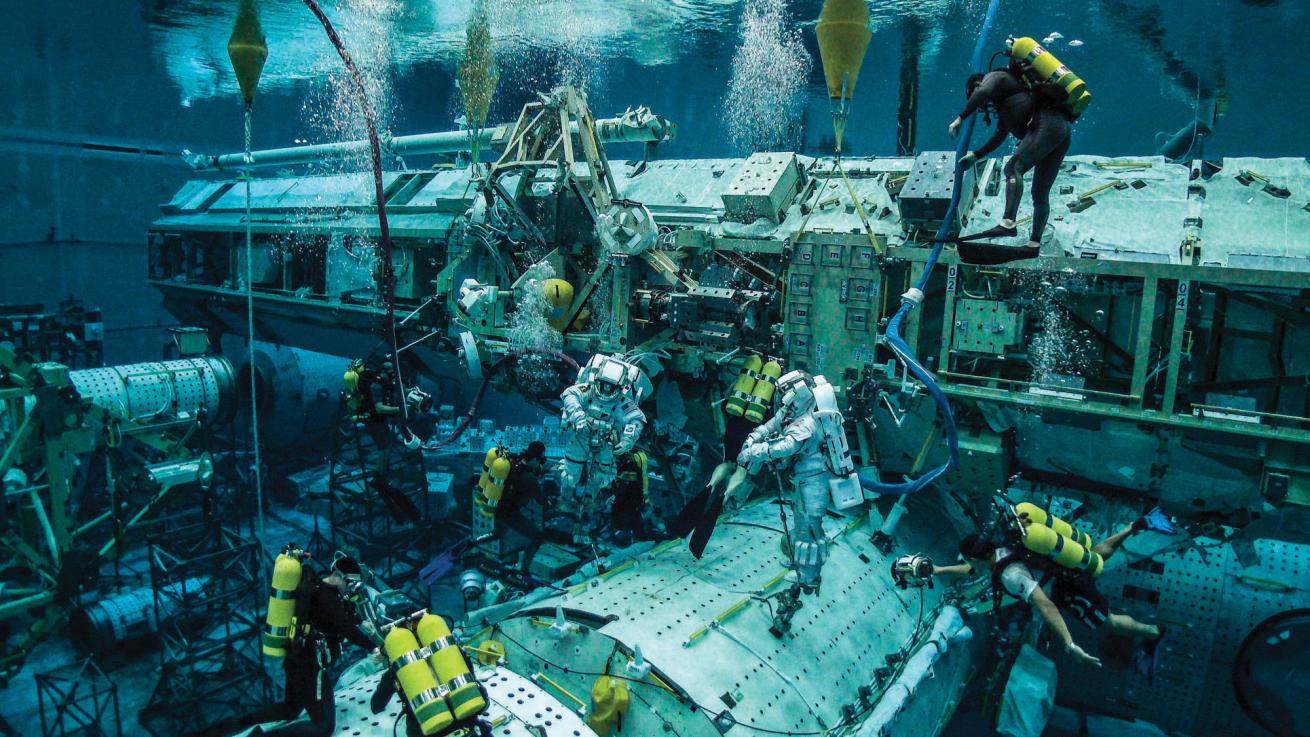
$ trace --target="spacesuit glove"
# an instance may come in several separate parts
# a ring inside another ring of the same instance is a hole
[[[1065,651],[1077,662],[1081,664],[1101,667],[1102,663],[1100,659],[1089,654],[1074,642],[1070,642],[1065,648]]]

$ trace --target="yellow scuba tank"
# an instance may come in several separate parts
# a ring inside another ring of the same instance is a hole
[[[543,285],[544,296],[549,306],[547,317],[549,323],[555,330],[560,331],[564,329],[568,312],[572,304],[574,295],[574,286],[564,279],[552,278],[546,280]]]
[[[750,354],[746,359],[733,385],[725,402],[725,413],[736,416],[743,416],[751,399],[751,393],[757,382],[762,364],[762,358],[755,354]]]
[[[592,708],[587,720],[588,725],[601,737],[606,737],[612,732],[628,709],[630,701],[630,696],[626,681],[608,676],[599,676],[591,689]]]
[[[757,424],[762,422],[772,402],[776,387],[777,379],[781,376],[782,370],[781,366],[777,361],[769,360],[761,369],[757,380],[751,392],[751,397],[744,415],[747,419]]]
[[[1015,513],[1022,519],[1027,519],[1037,524],[1046,526],[1086,548],[1090,548],[1095,544],[1090,535],[1074,527],[1067,522],[1061,519],[1048,514],[1045,510],[1029,502],[1022,502],[1015,506]]]
[[[488,488],[492,485],[491,471],[495,462],[504,457],[505,453],[499,446],[494,446],[485,453],[483,468],[478,481],[475,499],[480,512],[486,516],[494,516],[495,507],[488,504],[489,500],[487,493]]]
[[[301,560],[296,550],[288,549],[276,557],[272,576],[268,610],[262,640],[263,654],[276,658],[285,657],[287,644],[294,636],[295,620],[295,593],[301,582],[303,571]]]
[[[1029,550],[1044,556],[1061,566],[1072,570],[1084,572],[1093,577],[1099,576],[1103,568],[1104,562],[1101,555],[1044,525],[1033,523],[1024,526],[1022,544]]]
[[[363,368],[362,361],[357,360],[351,362],[343,377],[343,394],[345,398],[348,413],[353,417],[361,414],[362,406],[361,394],[359,390],[359,384]]]
[[[643,498],[648,497],[649,475],[649,459],[647,453],[643,451],[633,451],[619,468],[619,478],[626,483],[640,482]]]
[[[1061,63],[1058,59],[1035,40],[1029,37],[1023,37],[1010,41],[1010,55],[1013,60],[1025,61],[1030,65],[1032,81],[1039,83],[1052,82],[1061,86],[1067,93],[1067,98],[1063,104],[1074,117],[1081,116],[1091,102],[1091,96],[1083,80]]]
[[[423,652],[414,633],[402,626],[395,626],[385,637],[383,647],[404,698],[409,704],[424,735],[432,735],[450,726],[455,721],[438,686],[436,677]]]
[[[512,467],[511,462],[508,457],[500,456],[493,461],[487,476],[488,480],[487,485],[483,487],[482,492],[484,503],[483,513],[488,516],[494,516],[496,510],[503,495],[505,484]]]
[[[431,614],[425,614],[418,622],[416,629],[420,641],[430,652],[428,662],[437,676],[438,682],[448,690],[447,698],[450,710],[456,719],[463,720],[482,712],[488,705],[475,677],[470,671],[458,644],[444,618]]]

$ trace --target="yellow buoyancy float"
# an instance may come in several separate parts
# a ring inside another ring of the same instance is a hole
[[[444,618],[431,614],[426,614],[419,620],[416,629],[420,641],[430,653],[428,660],[440,683],[448,691],[447,698],[450,709],[457,719],[464,720],[482,712],[488,706],[484,696]]]
[[[268,47],[261,26],[254,0],[241,0],[233,30],[227,44],[229,58],[240,88],[242,96],[247,106],[251,105],[268,55]]]
[[[751,392],[751,397],[744,416],[749,420],[756,423],[762,422],[770,407],[775,393],[777,380],[781,376],[782,370],[781,366],[777,361],[769,360],[762,368]]]
[[[403,698],[408,702],[424,735],[437,734],[451,725],[454,719],[438,686],[436,677],[414,633],[405,627],[396,625],[385,637],[383,648],[392,668]]]
[[[588,725],[601,737],[608,737],[619,724],[623,715],[628,711],[630,696],[626,681],[609,676],[599,676],[591,689],[592,709],[587,721]]]
[[[1015,512],[1021,520],[1026,519],[1034,523],[1047,526],[1062,535],[1071,539],[1086,548],[1091,548],[1094,542],[1090,535],[1074,527],[1067,522],[1048,513],[1040,507],[1029,502],[1022,502],[1015,506]]]
[[[745,360],[725,402],[725,412],[730,415],[737,416],[743,416],[751,399],[751,393],[759,377],[763,362],[760,356],[755,354],[750,354]]]
[[[835,100],[848,100],[852,98],[861,66],[871,35],[867,0],[825,0],[815,29],[830,97]]]
[[[296,602],[295,593],[300,584],[303,572],[303,567],[297,551],[289,550],[278,555],[275,561],[271,582],[271,589],[265,627],[262,638],[262,649],[264,654],[276,658],[284,657],[286,653],[286,646],[294,636]]]
[[[557,331],[561,331],[565,328],[569,310],[572,305],[574,294],[574,286],[564,279],[552,278],[545,280],[543,286],[544,296],[549,307],[547,315],[549,324]]]
[[[1035,40],[1027,36],[1013,40],[1010,46],[1010,55],[1013,60],[1024,61],[1030,66],[1033,81],[1038,83],[1052,82],[1061,86],[1067,93],[1067,97],[1063,104],[1070,113],[1076,117],[1081,115],[1089,105],[1092,97],[1083,81],[1057,58]]]

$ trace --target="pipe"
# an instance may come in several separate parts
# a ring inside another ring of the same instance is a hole
[[[579,568],[576,572],[559,582],[559,586],[565,588],[575,586],[616,567],[629,560],[635,559],[648,552],[655,547],[655,542],[641,541],[613,552],[603,559],[590,561]]]
[[[912,699],[920,686],[933,677],[932,667],[948,649],[952,643],[967,642],[972,636],[972,632],[964,623],[960,612],[955,606],[945,606],[937,617],[930,635],[910,658],[899,675],[886,689],[868,718],[859,725],[853,737],[880,737],[890,733],[890,728],[898,715]]]
[[[923,383],[937,406],[948,439],[949,457],[945,463],[910,481],[889,484],[860,475],[861,485],[865,490],[880,494],[911,494],[925,488],[958,466],[958,433],[952,409],[947,398],[933,376],[917,359],[901,334],[901,326],[911,310],[922,302],[924,290],[939,258],[949,231],[955,219],[963,189],[963,170],[957,163],[949,208],[935,237],[935,243],[924,265],[922,273],[915,287],[903,294],[901,305],[889,323],[885,335],[886,342],[909,372]],[[983,72],[986,61],[986,41],[997,16],[999,0],[990,0],[977,40],[971,62],[972,70]],[[956,149],[956,162],[968,151],[977,117],[975,113],[966,121]]]
[[[357,157],[368,153],[372,146],[367,139],[334,143],[254,151],[248,164],[243,153],[208,155],[185,152],[182,157],[195,171],[215,171],[278,167]],[[644,108],[638,108],[618,117],[595,121],[598,136],[602,143],[654,143],[672,141],[676,136],[676,125]],[[468,150],[471,134],[466,131],[447,131],[395,137],[385,142],[386,152],[393,156],[449,154]],[[502,144],[510,140],[516,125],[512,123],[485,129],[477,136],[482,145]],[[576,135],[577,123],[570,125]]]
[[[34,514],[46,537],[46,541],[53,564],[57,568],[60,562],[61,552],[48,516],[35,487],[30,487],[29,492]]]

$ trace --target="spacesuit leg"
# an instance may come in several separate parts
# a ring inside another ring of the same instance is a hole
[[[576,494],[576,488],[582,480],[585,467],[589,454],[589,449],[587,444],[580,434],[574,432],[565,448],[564,457],[561,467],[561,493],[566,498],[573,498]]]
[[[794,542],[794,556],[799,582],[807,586],[818,585],[821,569],[826,558],[826,539],[823,529],[823,521],[828,499],[828,491],[825,477],[820,476],[797,480],[793,496],[794,528],[792,533]]]

